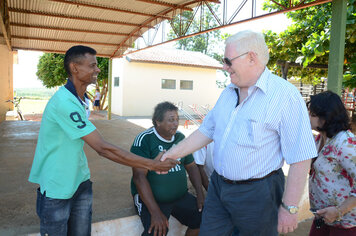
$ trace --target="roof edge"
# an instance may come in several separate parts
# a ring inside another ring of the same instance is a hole
[[[222,70],[223,66],[219,67],[213,66],[209,66],[197,65],[185,63],[180,63],[166,62],[150,60],[151,61],[142,60],[138,60],[126,57],[126,58],[129,62],[146,63],[163,64],[173,65],[182,66],[186,66],[202,68],[214,69],[218,69]]]

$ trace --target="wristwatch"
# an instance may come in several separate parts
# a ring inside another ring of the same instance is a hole
[[[287,210],[290,214],[296,214],[298,212],[299,208],[296,206],[291,205],[291,206],[286,205],[282,202],[281,204],[283,208]]]

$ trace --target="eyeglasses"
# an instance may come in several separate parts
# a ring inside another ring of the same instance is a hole
[[[249,53],[250,52],[245,52],[247,53],[244,53],[238,56],[231,59],[230,59],[226,57],[222,59],[222,63],[225,64],[230,67],[232,66],[232,60],[236,59],[240,57]]]

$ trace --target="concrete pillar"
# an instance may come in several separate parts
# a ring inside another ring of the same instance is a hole
[[[112,86],[113,88],[112,83],[112,58],[109,59],[109,63],[108,80],[108,109],[107,116],[108,120],[111,120],[111,114],[112,98]]]
[[[6,100],[13,99],[13,52],[9,50],[7,45],[5,44],[0,44],[0,99],[0,122],[4,121],[6,116],[6,112],[10,110],[13,110],[14,108],[12,103],[7,103]]]
[[[343,74],[344,55],[345,41],[346,20],[347,12],[347,0],[332,0],[332,18],[331,25],[330,48],[328,68],[328,75],[327,88],[332,91],[340,95],[341,95]]]

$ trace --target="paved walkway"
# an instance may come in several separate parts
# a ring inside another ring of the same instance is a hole
[[[31,166],[36,145],[40,122],[22,121],[5,121],[0,124],[0,197],[1,201],[0,208],[0,235],[22,235],[39,231],[39,221],[35,211],[36,190],[37,186],[28,182],[27,180]],[[93,206],[93,222],[96,222],[130,216],[135,214],[130,194],[129,185],[131,174],[131,168],[114,163],[101,157],[94,151],[86,145],[85,150],[91,171],[91,178],[93,182],[94,199]],[[105,116],[100,113],[96,116],[101,116],[101,120],[97,117],[93,122],[105,139],[128,150],[132,143],[135,136],[140,132],[144,130],[143,126],[151,126],[150,120],[144,119],[127,119],[132,121],[131,122],[119,117],[115,117],[110,121],[106,120]],[[303,236],[307,235],[310,225],[310,221],[301,224],[297,232],[287,235]],[[194,130],[192,127],[185,131],[187,135]]]

